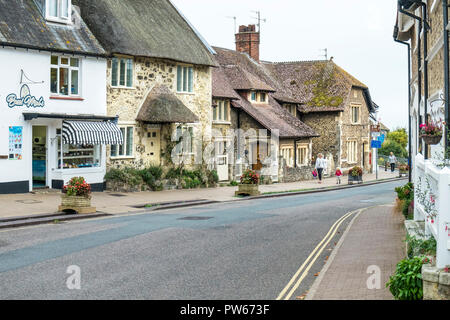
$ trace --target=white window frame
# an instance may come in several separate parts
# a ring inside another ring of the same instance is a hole
[[[219,100],[215,100],[215,110],[213,110],[213,121],[215,123],[223,123],[230,124],[230,102],[229,100],[221,99],[217,99]],[[215,113],[216,117],[214,117]]]
[[[175,145],[176,150],[175,150],[177,155],[193,155],[194,153],[194,142],[195,136],[194,131],[194,127],[193,125],[185,124],[178,124],[176,127],[176,147]],[[180,142],[180,137],[178,133],[178,128],[180,128],[181,137],[183,136],[184,132],[188,131],[191,135],[190,144],[186,149],[185,145],[186,141],[181,141],[183,144],[182,152],[178,147]],[[188,149],[188,151],[185,150]]]
[[[184,94],[194,94],[195,74],[195,70],[193,66],[194,65],[179,64],[177,65],[176,78],[176,87],[177,93]],[[179,73],[181,69],[181,91],[179,88]],[[191,71],[191,77],[189,76]],[[192,80],[191,84],[190,80]],[[186,91],[185,89],[186,86]]]
[[[283,158],[286,162],[286,166],[289,167],[293,167],[294,165],[294,146],[290,145],[288,146],[281,146],[280,148],[281,152],[280,152]]]
[[[46,0],[46,20],[48,21],[67,24],[71,24],[72,6],[71,0],[50,0]],[[57,11],[57,16],[55,16],[51,15],[50,8],[50,2],[52,1],[56,1]],[[63,16],[63,4],[67,1],[67,16]]]
[[[353,139],[347,141],[347,161],[350,165],[351,162],[352,164],[357,163],[358,157],[358,144],[357,140]]]
[[[359,105],[351,105],[351,123],[354,124],[360,124],[361,122],[361,106]],[[357,110],[358,114],[358,118],[356,122],[354,120],[354,110]]]
[[[81,97],[81,66],[82,62],[81,58],[77,57],[66,56],[60,55],[50,55],[50,92],[51,96],[66,97]],[[60,69],[62,68],[68,69],[68,93],[67,95],[60,93]],[[78,94],[72,94],[72,71],[78,71]],[[51,73],[52,69],[57,69],[57,92],[52,92],[51,84]],[[78,67],[71,66],[71,59],[78,59]],[[52,64],[51,61],[52,57],[58,57],[58,64]],[[68,59],[68,64],[62,64],[61,61],[62,58]]]
[[[115,145],[116,147],[116,153],[114,156],[112,153],[112,145],[111,148],[110,153],[111,159],[119,159],[130,158],[134,158],[135,131],[136,129],[134,125],[119,125],[119,129],[124,129],[123,140],[124,141],[123,145]],[[127,156],[128,142],[128,128],[132,128],[132,133],[133,137],[132,139],[131,154]],[[124,154],[119,154],[121,146]]]
[[[135,63],[133,58],[128,56],[115,56],[111,61],[111,80],[110,84],[112,88],[133,89],[134,89],[135,77]],[[124,80],[124,85],[120,85],[121,64],[122,59],[123,60],[125,61]],[[128,86],[128,79],[129,81],[127,70],[127,66],[130,61],[132,65],[131,86]],[[117,60],[117,64],[116,85],[113,85],[113,70],[114,60]]]
[[[308,146],[306,145],[298,145],[297,148],[297,155],[296,160],[297,162],[297,166],[304,166],[308,165]],[[304,158],[302,162],[298,160],[300,160],[300,156],[302,153],[301,149],[302,150],[304,150]]]

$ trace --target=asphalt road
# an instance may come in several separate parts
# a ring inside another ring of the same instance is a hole
[[[294,274],[335,222],[347,212],[380,204],[392,203],[395,199],[394,188],[405,183],[401,181],[322,193],[243,201],[104,218],[0,231],[0,299],[215,299],[275,299]],[[341,225],[341,229],[313,266],[305,279],[292,297],[294,299],[309,289],[315,279],[314,274],[320,271],[327,257],[351,219]],[[68,289],[66,282],[71,275],[67,272],[68,266],[79,266],[81,273],[80,289]]]

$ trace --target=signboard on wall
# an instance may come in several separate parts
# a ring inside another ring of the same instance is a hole
[[[19,98],[15,93],[10,94],[6,97],[6,101],[8,105],[9,108],[12,108],[20,106],[25,106],[28,108],[44,108],[45,106],[45,102],[43,97],[38,98],[34,96],[31,95],[29,87],[25,84],[21,87]]]
[[[372,140],[371,143],[371,148],[375,148],[377,149],[381,148],[382,142],[377,140]]]
[[[10,126],[9,129],[9,160],[22,160],[23,140],[23,127],[21,126]]]

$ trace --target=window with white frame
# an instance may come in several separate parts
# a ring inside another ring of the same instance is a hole
[[[360,122],[360,107],[358,106],[351,106],[351,119],[353,124],[356,124]]]
[[[230,102],[227,100],[217,100],[215,101],[215,105],[213,108],[213,121],[217,121],[228,122],[230,118]]]
[[[50,84],[50,90],[52,94],[67,96],[80,96],[80,59],[71,57],[63,56],[51,56]]]
[[[120,129],[122,133],[124,139],[124,143],[121,145],[111,145],[111,157],[132,157],[133,155],[133,149],[134,131],[134,127],[132,126],[120,126]]]
[[[70,22],[71,12],[71,0],[47,0],[46,11],[47,20],[55,21],[59,22],[68,23]]]
[[[121,87],[132,88],[133,86],[134,63],[132,58],[126,58],[114,57],[111,62],[111,85],[114,87]]]
[[[191,93],[193,92],[194,82],[194,71],[192,66],[184,66],[181,65],[177,66],[177,92],[182,93]]]
[[[297,165],[299,166],[303,166],[308,164],[308,147],[306,146],[297,146]]]
[[[192,126],[184,125],[179,125],[176,129],[176,141],[178,141],[177,145],[176,146],[176,154],[189,154],[193,153],[193,138],[194,140],[193,128]]]
[[[347,162],[350,163],[356,163],[357,161],[357,141],[355,140],[349,140],[351,141],[347,141]]]
[[[286,162],[286,164],[288,167],[292,167],[294,163],[293,157],[294,155],[294,147],[292,146],[282,146],[281,149],[281,154],[283,158]]]

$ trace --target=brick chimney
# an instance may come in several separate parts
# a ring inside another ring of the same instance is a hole
[[[259,62],[259,53],[260,37],[260,33],[256,31],[256,25],[249,25],[247,26],[239,26],[239,32],[235,35],[236,45],[236,51],[248,53],[247,54],[251,57],[256,61]]]

